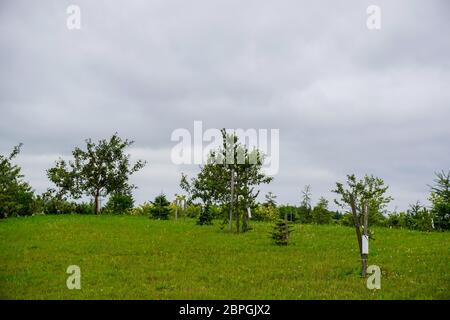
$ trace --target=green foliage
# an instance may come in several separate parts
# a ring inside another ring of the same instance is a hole
[[[329,224],[332,222],[333,216],[333,212],[329,211],[328,208],[328,202],[325,198],[321,197],[319,201],[312,211],[312,219],[313,223],[318,224]]]
[[[446,174],[443,170],[442,172],[436,173],[436,179],[434,180],[435,184],[431,187],[431,191],[430,200],[432,204],[432,212],[435,218],[434,223],[435,227],[439,230],[450,230],[450,170]]]
[[[224,128],[222,131],[222,138],[223,146],[211,152],[208,159],[207,164],[201,167],[199,174],[189,182],[186,176],[182,175],[180,187],[190,195],[190,201],[200,199],[204,205],[218,204],[223,206],[232,203],[231,207],[236,221],[236,232],[249,230],[247,228],[246,214],[240,214],[245,211],[247,207],[253,207],[255,204],[255,200],[259,193],[256,187],[264,183],[270,183],[273,178],[265,175],[262,169],[264,155],[257,149],[250,150],[238,141],[238,137],[234,134],[227,134]],[[232,188],[231,180],[235,181]],[[242,223],[240,227],[240,219],[242,219]]]
[[[386,225],[392,228],[404,228],[413,230],[424,231],[434,231],[433,220],[433,216],[432,212],[418,202],[416,203],[410,206],[406,213],[403,212],[397,213],[396,212],[392,213],[388,216]]]
[[[188,204],[186,208],[186,216],[190,218],[196,218],[200,216],[201,211],[201,207],[198,205],[192,204]]]
[[[23,176],[21,173],[21,168],[18,166],[13,164],[12,161],[20,152],[21,144],[15,147],[9,156],[0,155],[0,218],[5,218],[10,216],[31,215],[33,212],[33,206],[34,194],[29,184],[23,181]]]
[[[153,207],[154,207],[152,203],[146,202],[145,202],[139,206],[134,208],[128,212],[130,215],[137,216],[151,216],[151,211]]]
[[[76,147],[72,153],[74,159],[68,162],[60,158],[54,167],[47,171],[48,178],[54,183],[59,190],[59,194],[64,195],[68,194],[77,199],[83,195],[92,196],[95,200],[95,213],[98,213],[99,209],[98,199],[102,196],[106,196],[112,193],[129,193],[135,187],[128,183],[129,176],[144,167],[145,162],[140,160],[133,165],[130,164],[130,156],[124,153],[125,149],[134,143],[126,139],[122,140],[116,133],[108,140],[101,140],[96,144],[89,139],[85,140],[86,144],[86,151]]]
[[[289,205],[282,205],[278,207],[278,211],[279,213],[278,218],[284,219],[285,216],[287,216],[287,219],[290,221],[294,222],[298,220],[299,218],[299,211],[297,207]]]
[[[212,225],[212,223],[214,216],[214,212],[212,207],[210,206],[212,205],[204,205],[206,206],[202,206],[201,209],[200,214],[197,220],[197,224],[200,225]]]
[[[93,203],[88,203],[84,202],[78,203],[73,201],[69,201],[65,198],[50,189],[41,195],[36,196],[34,203],[34,213],[41,214],[51,215],[56,214],[92,214],[94,209]]]
[[[276,221],[279,217],[279,213],[278,209],[274,206],[266,204],[259,204],[253,209],[252,214],[252,220],[259,221],[268,221],[268,222],[272,221]]]
[[[273,231],[271,235],[271,237],[274,241],[274,243],[281,246],[288,245],[291,232],[292,232],[292,223],[287,220],[283,219],[278,219],[274,226]]]
[[[153,205],[150,209],[150,218],[161,220],[168,220],[170,215],[171,210],[170,207],[170,203],[166,198],[166,197],[162,192],[161,194],[155,197],[154,201],[152,201],[152,205]]]
[[[128,214],[133,208],[134,202],[133,198],[131,194],[123,193],[117,193],[117,192],[111,194],[106,205],[105,206],[102,211],[103,212],[107,214]]]

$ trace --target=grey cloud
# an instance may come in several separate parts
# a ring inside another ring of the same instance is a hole
[[[87,138],[103,138],[116,132],[137,141],[131,154],[145,158],[151,165],[132,179],[140,188],[135,192],[138,202],[151,198],[162,189],[169,194],[177,192],[180,171],[196,172],[197,166],[177,167],[170,162],[171,132],[177,128],[193,129],[193,120],[202,120],[205,128],[280,128],[280,171],[271,185],[263,188],[277,193],[281,202],[297,203],[302,185],[311,184],[316,198],[323,195],[332,200],[330,190],[336,180],[343,180],[346,173],[375,173],[390,183],[395,200],[392,206],[403,208],[417,200],[425,201],[434,170],[448,169],[450,140],[450,94],[446,88],[450,79],[450,40],[448,36],[448,1],[377,1],[382,10],[382,30],[370,31],[365,27],[366,8],[372,1],[211,1],[133,1],[125,5],[118,1],[74,1],[82,8],[82,30],[67,31],[65,8],[73,2],[48,0],[38,2],[22,1],[3,2],[0,6],[0,152],[7,153],[18,141],[25,144],[20,159],[28,179],[38,191],[43,191],[48,184],[43,170],[51,165],[58,155],[69,155],[72,148]]]

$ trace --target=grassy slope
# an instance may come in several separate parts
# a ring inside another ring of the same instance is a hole
[[[217,225],[200,227],[192,221],[153,221],[143,217],[117,216],[37,216],[29,218],[13,218],[0,221],[0,298],[27,299],[282,299],[450,299],[450,233],[427,233],[382,229],[376,230],[376,240],[371,242],[369,263],[382,267],[382,288],[376,292],[366,289],[364,280],[359,277],[359,263],[356,240],[353,229],[337,226],[295,225],[294,244],[287,247],[272,246],[269,236],[271,225],[263,223],[253,223],[254,231],[239,235],[229,235]],[[81,266],[82,290],[67,290],[65,268],[73,264]]]

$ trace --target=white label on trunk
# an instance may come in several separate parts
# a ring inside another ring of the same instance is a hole
[[[369,240],[367,235],[363,235],[362,238],[362,254],[368,254],[369,252]]]
[[[251,218],[251,210],[249,206],[247,209],[248,213],[248,217]]]

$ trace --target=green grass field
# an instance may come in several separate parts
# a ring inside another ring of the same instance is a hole
[[[0,298],[7,299],[450,299],[450,233],[425,233],[402,230],[375,229],[375,240],[370,243],[369,265],[376,264],[382,268],[381,290],[371,291],[366,288],[364,279],[360,278],[360,262],[353,228],[335,226],[294,225],[293,244],[287,247],[279,247],[272,244],[269,235],[271,224],[253,222],[253,230],[245,234],[231,235],[220,228],[217,222],[212,226],[197,226],[194,221],[154,221],[145,217],[123,216],[94,216],[66,215],[62,216],[39,216],[0,220]],[[69,290],[66,286],[66,270],[69,265],[78,265],[81,269],[81,290]]]

